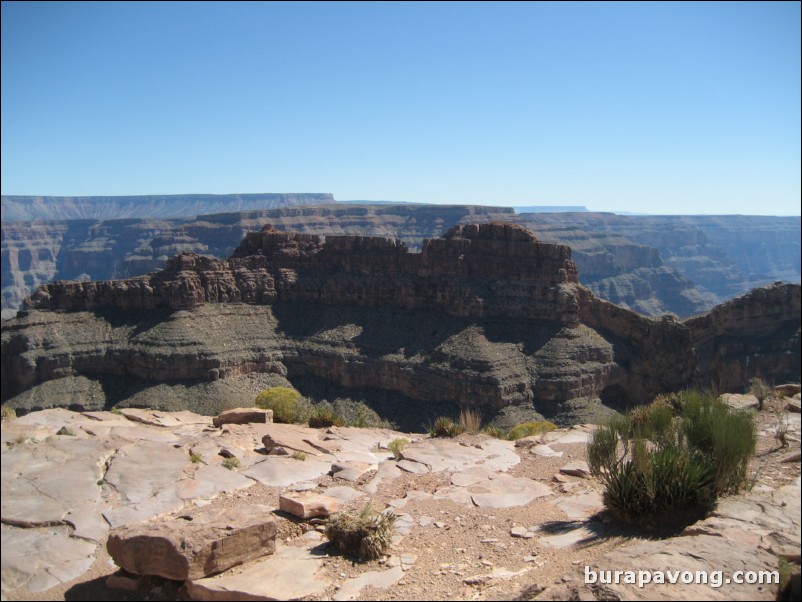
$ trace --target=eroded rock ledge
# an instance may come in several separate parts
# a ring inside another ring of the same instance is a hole
[[[125,403],[212,412],[251,402],[253,393],[237,392],[235,377],[255,371],[286,376],[296,386],[311,381],[347,389],[391,392],[407,400],[499,408],[524,403],[552,416],[574,400],[600,398],[614,405],[644,401],[659,392],[713,383],[721,390],[739,390],[751,376],[788,381],[799,381],[800,285],[774,285],[724,305],[709,314],[682,323],[670,317],[650,319],[600,300],[580,285],[569,247],[538,242],[528,230],[512,224],[491,223],[455,226],[443,238],[424,241],[421,253],[411,253],[397,240],[354,236],[319,236],[277,231],[269,226],[247,235],[226,261],[186,253],[170,260],[165,270],[129,280],[55,283],[40,287],[19,317],[3,324],[2,399],[24,408],[70,405],[47,391],[50,380],[89,379],[81,386],[98,394],[78,405]],[[212,386],[207,408],[191,393],[176,403],[168,389],[147,397],[141,391],[163,385]],[[110,395],[115,377],[141,380],[129,393]],[[104,380],[99,392],[90,382]]]

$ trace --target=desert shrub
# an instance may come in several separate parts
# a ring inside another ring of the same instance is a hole
[[[346,425],[351,427],[366,428],[394,428],[393,423],[383,418],[375,411],[362,401],[353,400],[349,398],[336,398],[333,404],[333,410],[344,420]]]
[[[16,411],[14,408],[4,405],[3,404],[0,417],[4,419],[7,418],[16,418]]]
[[[627,417],[619,415],[611,415],[604,424],[598,426],[592,433],[587,450],[588,462],[592,475],[599,476],[609,472],[619,463],[617,453],[619,438],[624,439],[624,446],[628,441],[628,435],[630,431],[630,425]]]
[[[391,548],[394,526],[397,517],[392,513],[386,514],[373,511],[371,507],[367,504],[358,516],[344,512],[334,514],[330,520],[325,533],[331,544],[345,555],[370,560],[380,558]]]
[[[543,434],[556,429],[557,425],[549,421],[531,421],[529,422],[521,423],[513,427],[509,432],[507,436],[508,440],[517,440],[529,436]]]
[[[273,387],[258,394],[255,401],[256,406],[263,409],[269,409],[273,411],[273,417],[274,421],[282,423],[291,423],[297,420],[298,409],[302,398],[300,394],[296,390],[285,387]]]
[[[240,466],[240,461],[235,457],[231,457],[229,458],[225,458],[222,463],[223,467],[229,470],[237,470]]]
[[[482,415],[480,411],[472,409],[461,409],[459,423],[463,430],[468,433],[475,434],[480,432],[482,425]]]
[[[432,437],[437,437],[452,438],[464,433],[464,428],[449,417],[442,416],[437,418],[429,430]]]
[[[739,490],[747,481],[748,463],[755,450],[756,440],[755,428],[750,414],[733,411],[710,394],[688,390],[680,396],[681,416],[674,417],[674,407],[661,401],[636,409],[627,416],[614,416],[595,430],[588,445],[588,462],[592,473],[601,478],[605,485],[604,504],[614,515],[627,522],[638,523],[654,522],[684,524],[701,516],[712,507],[719,495]]]
[[[495,426],[487,426],[481,431],[485,434],[491,437],[499,439],[507,439],[507,431],[499,427]]]
[[[314,408],[311,415],[308,420],[309,426],[313,428],[325,428],[333,426],[345,426],[345,421],[330,408],[326,406],[321,405]]]
[[[674,446],[668,446],[649,452],[644,445],[642,451],[633,458],[613,467],[605,477],[606,485],[603,498],[606,507],[616,516],[625,522],[636,523],[656,517],[668,522],[686,522],[697,519],[710,509],[715,501],[715,478],[713,466],[705,456]]]
[[[647,405],[634,408],[627,415],[630,431],[629,436],[633,439],[642,438],[659,441],[672,436],[672,431],[674,415],[674,408],[668,402],[658,399]]]
[[[692,400],[684,405],[681,425],[683,434],[690,446],[709,457],[716,467],[716,488],[718,494],[737,491],[745,485],[748,479],[748,464],[756,449],[757,437],[752,415],[746,412],[737,412],[711,396]]]
[[[388,443],[388,448],[393,454],[395,459],[397,460],[401,459],[401,452],[404,447],[409,443],[409,440],[402,438],[396,438]]]
[[[201,455],[194,452],[190,452],[189,457],[190,457],[190,461],[194,464],[199,463],[203,461],[203,459]]]
[[[764,406],[764,402],[772,396],[775,391],[761,379],[756,377],[749,380],[749,393],[755,396],[758,401],[758,409],[762,410]]]
[[[291,456],[293,459],[301,461],[305,461],[307,457],[306,453],[299,451],[294,451],[292,455]]]

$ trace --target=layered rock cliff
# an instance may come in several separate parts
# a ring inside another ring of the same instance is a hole
[[[456,224],[500,220],[524,224],[542,241],[571,246],[583,283],[601,298],[646,315],[659,316],[669,312],[684,317],[707,311],[718,303],[759,286],[779,280],[800,282],[800,220],[792,217],[779,218],[744,216],[623,216],[590,212],[554,214],[544,213],[515,215],[512,209],[474,206],[327,204],[318,207],[298,206],[174,219],[78,220],[39,222],[2,222],[2,316],[9,319],[38,285],[58,279],[102,280],[132,277],[163,268],[168,258],[185,251],[225,258],[246,233],[270,221],[276,228],[312,234],[379,236],[398,238],[412,250],[420,250],[424,239],[437,237]]]
[[[416,420],[421,403],[484,407],[490,413],[511,404],[522,404],[557,418],[576,400],[600,398],[613,406],[644,401],[659,392],[697,384],[712,371],[727,372],[726,385],[739,389],[754,370],[746,364],[753,350],[750,333],[775,325],[762,350],[799,350],[799,286],[776,287],[793,300],[768,313],[744,309],[745,320],[726,320],[731,311],[721,308],[708,325],[647,318],[600,300],[579,284],[569,247],[542,243],[521,226],[495,223],[456,226],[442,238],[424,241],[420,253],[412,253],[398,240],[355,236],[318,237],[267,228],[246,235],[231,257],[224,261],[185,253],[169,261],[164,271],[122,281],[53,283],[39,288],[22,315],[3,324],[2,398],[19,407],[40,407],[77,399],[84,408],[124,403],[211,412],[252,400],[252,393],[239,387],[243,374],[266,373],[282,376],[303,390],[328,395],[345,390],[354,396],[385,400],[385,415]],[[741,346],[716,368],[710,361],[724,331]],[[758,374],[764,378],[799,379],[799,365],[774,363],[773,371]]]

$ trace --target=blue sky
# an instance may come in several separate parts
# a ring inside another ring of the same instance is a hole
[[[44,3],[2,2],[2,194],[107,195],[255,192],[332,192],[338,200],[355,199],[510,205],[584,205],[591,209],[660,213],[800,214],[800,3],[298,3]]]

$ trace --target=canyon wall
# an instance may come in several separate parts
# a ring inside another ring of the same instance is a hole
[[[442,238],[426,240],[417,254],[397,240],[356,236],[321,236],[280,231],[270,227],[245,235],[232,256],[224,260],[185,254],[169,260],[164,271],[123,281],[53,283],[41,287],[18,318],[3,323],[2,400],[28,410],[81,397],[83,405],[101,407],[118,403],[213,411],[252,400],[252,393],[237,387],[248,374],[273,374],[304,389],[356,391],[365,398],[394,394],[396,416],[417,417],[412,401],[427,405],[475,406],[492,413],[512,405],[527,406],[556,418],[578,400],[599,398],[615,408],[646,401],[659,392],[697,385],[715,374],[726,389],[740,389],[755,370],[754,354],[799,354],[799,285],[776,285],[771,294],[790,301],[774,303],[772,312],[759,310],[766,300],[757,293],[684,324],[670,316],[653,320],[599,299],[579,283],[569,247],[540,242],[526,229],[509,223],[456,225]],[[799,363],[762,362],[760,377],[799,381]],[[771,330],[755,344],[753,334]]]

